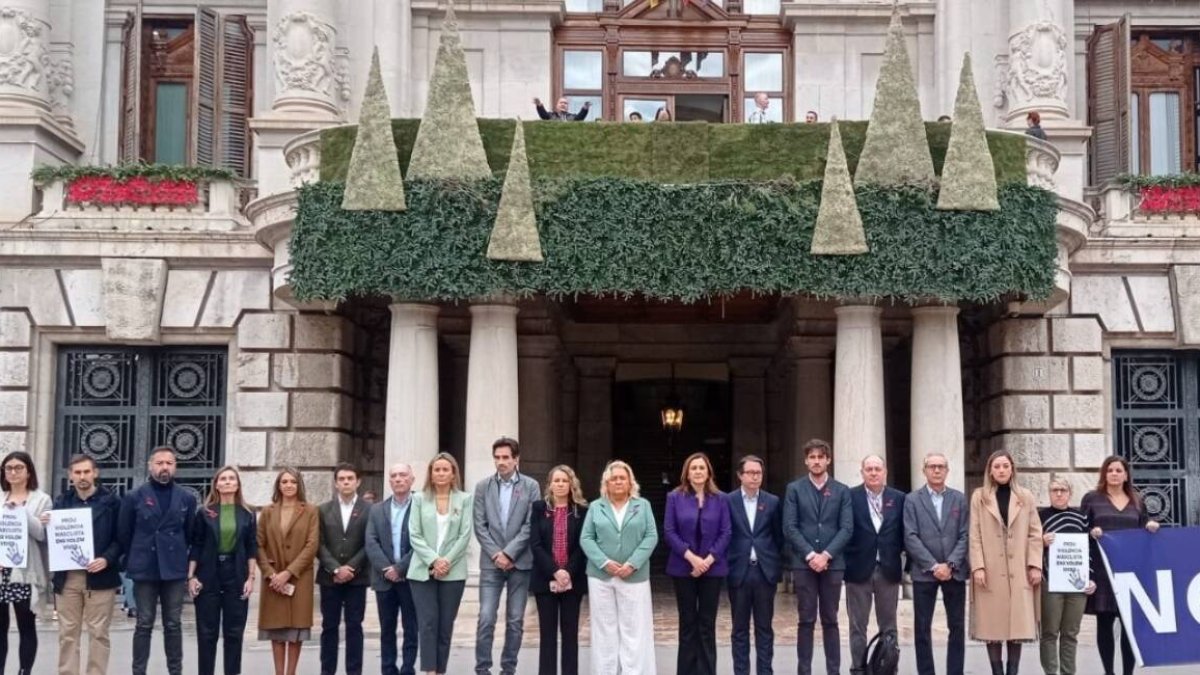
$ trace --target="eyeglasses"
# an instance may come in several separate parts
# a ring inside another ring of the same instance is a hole
[[[1069,493],[1070,491],[1069,489],[1065,488],[1059,488],[1055,487],[1057,488],[1051,488],[1049,491],[1052,493]]]
[[[937,471],[947,470],[947,464],[926,464],[925,468]]]
[[[11,474],[15,474],[22,473],[26,471],[26,466],[23,464],[16,464],[12,465],[4,466],[4,472]]]
[[[763,472],[760,470],[747,470],[745,471],[741,471],[742,475],[755,476],[761,476]]]

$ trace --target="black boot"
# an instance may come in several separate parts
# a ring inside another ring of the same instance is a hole
[[[1005,675],[1004,664],[1001,662],[995,661],[991,661],[990,663],[992,675]]]

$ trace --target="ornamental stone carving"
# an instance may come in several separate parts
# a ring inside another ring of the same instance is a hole
[[[1009,104],[1016,109],[1036,103],[1040,106],[1050,105],[1066,110],[1068,37],[1062,28],[1054,21],[1042,20],[1030,25],[1010,37],[1010,51],[1008,81]]]
[[[992,101],[993,107],[1002,111],[1008,104],[1007,84],[1010,70],[1008,55],[996,55],[994,59],[993,70],[993,79],[994,93]]]
[[[281,92],[292,91],[305,91],[327,100],[332,98],[331,89],[336,80],[336,68],[334,60],[335,32],[332,26],[309,12],[297,12],[284,16],[276,25],[272,36],[277,84]]]
[[[26,90],[39,96],[45,93],[43,78],[49,62],[44,38],[48,27],[26,11],[8,6],[0,7],[0,85]]]
[[[64,51],[55,55],[49,59],[46,75],[51,106],[56,115],[65,116],[69,119],[74,85],[73,59],[70,51]]]

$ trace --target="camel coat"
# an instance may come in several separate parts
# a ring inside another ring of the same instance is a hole
[[[293,628],[312,628],[314,608],[314,562],[319,543],[319,521],[317,505],[300,503],[287,530],[282,529],[278,504],[272,504],[264,508],[258,519],[258,561],[263,577],[259,616],[259,629],[266,630]],[[295,593],[290,597],[269,589],[269,576],[286,569],[291,572]]]
[[[1033,495],[1029,490],[1014,484],[1008,510],[1009,526],[1004,525],[994,491],[981,488],[975,490],[970,502],[969,561],[972,574],[982,568],[986,573],[986,589],[971,581],[970,635],[972,639],[982,641],[1035,641],[1039,639],[1038,628],[1040,609],[1038,600],[1040,590],[1029,586],[1027,571],[1029,567],[1041,569],[1043,564],[1042,526]]]

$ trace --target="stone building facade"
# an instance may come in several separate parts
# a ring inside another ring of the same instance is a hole
[[[715,456],[724,486],[738,454],[766,454],[775,487],[804,468],[795,451],[810,436],[833,438],[837,476],[853,481],[861,455],[887,453],[894,483],[918,483],[921,455],[934,449],[950,455],[957,484],[972,484],[990,450],[1008,448],[1041,495],[1051,474],[1067,475],[1082,492],[1109,453],[1129,456],[1153,510],[1170,523],[1200,523],[1200,230],[1200,214],[1148,215],[1131,192],[1108,181],[1122,170],[1163,173],[1195,172],[1200,36],[1193,3],[1144,0],[900,0],[925,118],[952,112],[961,55],[970,51],[988,126],[1022,131],[1028,111],[1040,112],[1049,142],[1028,141],[1028,180],[1060,195],[1058,279],[1049,302],[951,307],[772,297],[668,308],[614,301],[495,298],[442,307],[394,300],[302,303],[290,292],[288,240],[299,184],[319,179],[320,130],[354,120],[375,45],[396,118],[421,116],[445,3],[438,0],[106,0],[0,0],[0,300],[0,450],[27,449],[60,485],[66,456],[81,450],[97,456],[110,480],[127,485],[139,479],[146,446],[168,442],[180,449],[187,483],[202,490],[213,468],[230,462],[243,468],[250,501],[268,501],[275,466],[302,466],[318,499],[330,494],[329,468],[338,461],[356,461],[378,489],[387,461],[423,461],[440,448],[461,456],[468,482],[490,472],[490,440],[504,433],[522,439],[524,468],[537,477],[558,461],[577,465],[590,487],[610,457],[632,457],[649,493],[675,483],[682,453],[702,447]],[[644,106],[665,106],[678,117],[740,123],[755,91],[768,91],[780,120],[868,118],[892,4],[877,0],[478,0],[457,6],[478,116],[532,118],[531,97],[595,101],[593,116],[615,121]],[[35,185],[29,173],[41,165],[106,165],[128,160],[204,162],[231,167],[240,179],[205,183],[200,206],[186,209],[80,207],[65,199],[63,183]],[[673,394],[687,402],[687,435],[664,437],[654,417],[657,404]]]

